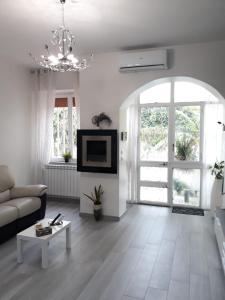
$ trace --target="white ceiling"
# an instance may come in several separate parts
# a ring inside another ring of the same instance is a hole
[[[65,15],[66,23],[69,28],[77,37],[79,52],[84,53],[92,53],[119,50],[123,49],[162,46],[218,40],[225,39],[225,0],[67,0],[65,8]],[[51,36],[51,30],[61,24],[61,8],[58,0],[0,0],[0,53],[12,57],[25,64],[29,64],[30,60],[27,54],[30,50],[34,55],[38,56],[42,50],[45,43],[48,43]]]

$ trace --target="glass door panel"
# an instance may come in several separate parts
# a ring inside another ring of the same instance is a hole
[[[143,181],[160,182],[167,182],[167,168],[161,167],[142,167],[144,166],[140,167],[140,180]]]
[[[207,90],[203,87],[197,84],[196,83],[179,80],[180,81],[175,82],[174,95],[174,102],[196,102],[203,101],[203,102],[207,100],[213,101],[213,100],[217,102],[216,98]]]
[[[200,119],[201,107],[198,105],[194,106],[175,106],[175,143],[174,148],[175,146],[174,152],[175,160],[180,161],[199,161],[200,159],[199,155],[200,151]]]
[[[139,180],[140,184],[139,195],[140,202],[150,202],[156,204],[168,204],[168,191],[167,187],[168,183],[168,171],[167,167],[168,157],[168,107],[164,106],[156,106],[150,105],[148,106],[141,106],[140,111],[140,135],[139,139],[140,145],[139,151],[140,151],[140,170],[139,174],[140,176]]]
[[[174,169],[173,170],[173,204],[179,205],[196,206],[196,207],[200,206],[200,169],[180,169],[176,168]]]
[[[141,107],[140,118],[140,161],[168,161],[168,107]]]
[[[171,83],[169,82],[165,82],[152,87],[148,89],[140,94],[140,104],[153,103],[168,103],[170,102],[171,88]]]
[[[145,202],[145,201],[148,202],[167,204],[168,200],[167,197],[168,191],[167,193],[167,188],[159,187],[151,187],[141,186],[140,189],[140,201]]]

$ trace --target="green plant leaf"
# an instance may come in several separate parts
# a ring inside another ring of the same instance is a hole
[[[213,166],[209,167],[211,168],[211,175],[215,175],[215,178],[220,179],[224,178],[223,169],[224,171],[224,161],[219,161],[221,162],[216,161]]]
[[[90,196],[84,193],[83,194],[93,202],[94,202],[94,201],[93,197]]]

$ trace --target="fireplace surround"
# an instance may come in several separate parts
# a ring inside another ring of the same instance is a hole
[[[117,174],[117,130],[100,130],[82,129],[77,131],[77,171],[82,172],[106,173]]]

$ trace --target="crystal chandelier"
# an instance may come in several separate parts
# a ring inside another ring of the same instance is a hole
[[[46,54],[41,56],[40,62],[34,58],[35,62],[39,64],[42,67],[46,69],[59,72],[72,71],[77,71],[85,69],[88,67],[88,59],[84,58],[78,59],[73,53],[73,47],[75,43],[74,39],[74,35],[66,28],[64,18],[64,5],[67,0],[60,0],[62,7],[62,25],[56,29],[52,31],[53,37],[52,35],[51,43],[56,49],[56,55],[52,54],[48,45],[45,45]],[[33,58],[32,54],[29,55]],[[91,54],[90,58],[93,56]]]

